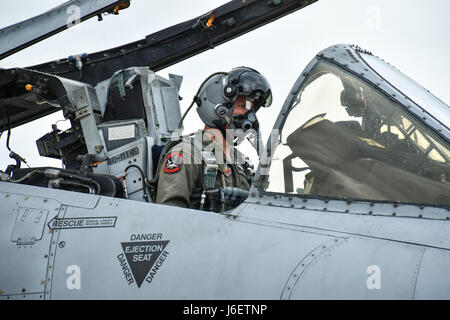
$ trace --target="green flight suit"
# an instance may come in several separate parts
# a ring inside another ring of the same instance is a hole
[[[202,191],[203,191],[204,169],[202,162],[203,158],[201,152],[198,147],[194,147],[192,142],[188,140],[184,140],[171,148],[167,153],[161,164],[157,189],[156,203],[189,208],[199,209]],[[209,141],[209,143],[203,143],[202,146],[203,151],[207,145],[209,150],[212,151],[212,155],[219,154],[223,157],[224,161],[217,161],[218,169],[215,183],[216,187],[235,187],[246,190],[250,190],[250,173],[245,168],[243,155],[234,148],[235,159],[233,163],[226,163],[222,149],[214,142]],[[229,210],[233,208],[228,206],[224,209]]]

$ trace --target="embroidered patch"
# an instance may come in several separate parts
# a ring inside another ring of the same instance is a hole
[[[173,173],[179,171],[182,163],[182,159],[183,155],[177,152],[172,152],[167,156],[166,163],[164,169],[165,172],[168,173]]]
[[[230,176],[232,172],[230,167],[227,167],[229,166],[225,164],[225,166],[224,175],[228,177],[229,176]]]

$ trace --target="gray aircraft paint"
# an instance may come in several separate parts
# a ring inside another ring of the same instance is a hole
[[[346,199],[342,200],[311,196],[305,197],[263,192],[259,185],[261,173],[260,167],[248,199],[233,211],[222,214],[145,203],[141,198],[123,199],[0,182],[1,215],[0,220],[0,299],[450,299],[450,276],[446,271],[450,266],[450,227],[448,206],[427,205]],[[394,83],[388,83],[358,56],[359,49],[348,45],[335,45],[319,53],[299,77],[291,91],[295,93],[316,63],[324,58],[372,84],[380,83],[379,90],[396,101],[444,139],[449,140],[448,117],[443,119],[437,115],[448,114],[448,106],[437,103],[430,109],[406,98]],[[102,90],[60,78],[75,103],[77,94],[87,98],[88,104],[77,104],[79,110],[87,110],[85,134],[93,136],[90,149],[105,142],[88,116],[93,109],[102,110]],[[71,266],[79,267],[80,287],[67,287]],[[379,287],[373,288],[367,285],[372,275],[370,266],[379,267]],[[130,144],[146,154],[145,148],[152,145],[147,136]],[[273,128],[278,129],[294,95],[289,95]],[[165,122],[175,124],[179,114],[166,121],[170,114],[158,112],[155,107],[148,112],[163,117]],[[169,125],[151,137],[156,140],[170,133]],[[97,170],[109,173],[119,161]],[[119,156],[132,146],[125,145],[115,155]],[[89,228],[83,228],[86,221],[98,221],[97,226],[92,222]],[[179,88],[176,83],[163,79],[174,88]],[[424,111],[430,116],[420,117]],[[140,285],[135,280],[138,273]],[[53,226],[54,221],[62,222]]]

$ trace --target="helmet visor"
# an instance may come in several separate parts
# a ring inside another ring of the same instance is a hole
[[[254,71],[249,70],[243,72],[238,75],[234,75],[232,70],[229,75],[229,80],[237,84],[237,96],[246,96],[254,102],[254,107],[256,111],[261,107],[269,107],[272,102],[272,96],[271,92],[270,85],[264,76]],[[233,76],[237,76],[236,78]]]

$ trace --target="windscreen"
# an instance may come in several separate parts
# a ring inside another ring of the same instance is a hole
[[[382,93],[353,75],[329,63],[319,62],[310,73],[292,104],[280,132],[280,140],[272,158],[268,180],[265,184],[265,191],[370,200],[387,200],[403,202],[450,205],[450,148],[448,143],[425,126],[394,101],[388,98]]]

